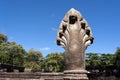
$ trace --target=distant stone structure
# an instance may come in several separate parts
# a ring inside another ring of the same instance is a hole
[[[86,73],[88,72],[85,69],[85,57],[84,53],[86,48],[91,44],[92,44],[94,39],[90,28],[88,24],[84,18],[82,16],[79,11],[76,10],[72,8],[72,9],[69,10],[63,19],[60,25],[57,36],[57,45],[59,45],[63,47],[65,49],[66,69],[64,72],[65,75],[64,80],[86,80],[88,79]]]

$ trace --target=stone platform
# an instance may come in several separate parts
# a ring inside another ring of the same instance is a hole
[[[87,71],[85,70],[65,70],[64,73],[64,80],[88,80],[88,78],[86,74],[87,74]]]
[[[34,72],[36,73],[30,72],[16,73],[11,73],[1,72],[0,75],[0,80],[63,80],[64,74],[62,73],[48,73]]]
[[[13,72],[11,73],[1,72],[0,75],[0,80],[88,80],[87,75],[82,73],[85,73],[83,72],[80,73],[78,70],[77,72],[73,71],[72,72],[70,71],[66,71],[63,73],[57,73],[53,72],[49,73],[35,72],[25,72],[17,73]]]

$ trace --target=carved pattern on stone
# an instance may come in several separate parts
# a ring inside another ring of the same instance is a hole
[[[81,69],[83,68],[84,70],[85,66],[84,52],[87,47],[88,46],[93,43],[94,38],[93,37],[91,30],[87,22],[82,16],[79,11],[76,10],[72,8],[72,9],[69,10],[63,19],[59,27],[59,29],[57,35],[57,44],[61,46],[65,49],[66,57],[66,61],[67,69],[73,70],[76,69]],[[79,59],[80,58],[82,59]]]

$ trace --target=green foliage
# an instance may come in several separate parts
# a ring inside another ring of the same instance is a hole
[[[6,64],[14,64],[19,66],[23,66],[24,60],[25,51],[23,47],[19,44],[16,44],[16,42],[7,42],[7,36],[3,34],[0,34],[0,62]]]
[[[114,54],[101,54],[101,59],[103,63],[101,64],[104,65],[113,65],[114,63]]]
[[[27,53],[25,58],[25,62],[24,65],[26,68],[35,69],[39,69],[40,70],[42,65],[41,61],[43,58],[42,53],[39,51],[35,51],[34,49],[30,49]]]
[[[0,63],[7,63],[9,60],[9,56],[4,53],[4,51],[0,51]]]
[[[86,66],[92,66],[90,65],[94,66],[97,66],[101,64],[101,60],[99,55],[96,53],[87,53],[86,56],[86,60],[87,58],[86,62]]]
[[[24,61],[23,62],[24,58],[25,51],[21,45],[18,45],[14,42],[9,42],[5,43],[1,43],[0,48],[1,53],[0,57],[2,60],[1,59],[2,63],[13,64],[17,65],[22,66]]]
[[[0,45],[2,43],[6,43],[7,41],[7,36],[1,33],[0,34]]]
[[[48,68],[49,72],[52,67],[52,71],[58,72],[59,71],[63,71],[65,67],[65,65],[64,54],[60,53],[50,53],[52,54],[49,54],[46,56],[45,67],[47,70]]]
[[[86,56],[86,66],[94,66],[105,65],[109,65],[107,66],[112,65],[114,64],[114,55],[112,54],[106,54],[92,53],[87,53]]]
[[[30,49],[27,53],[27,60],[30,61],[35,61],[33,62],[38,61],[39,61],[39,59],[43,57],[41,52],[39,51],[35,51],[34,49]]]
[[[118,47],[116,52],[115,53],[115,65],[119,66],[120,68],[120,48]]]
[[[119,56],[120,54],[120,48],[118,47],[115,53],[116,56]]]

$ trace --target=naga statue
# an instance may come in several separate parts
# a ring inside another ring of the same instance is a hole
[[[64,17],[60,25],[57,35],[57,45],[58,45],[62,46],[65,50],[66,67],[66,70],[77,70],[75,71],[80,70],[84,70],[85,68],[85,50],[87,47],[88,46],[93,43],[94,38],[93,37],[91,30],[86,20],[82,17],[81,13],[73,8],[71,9],[70,9]]]

